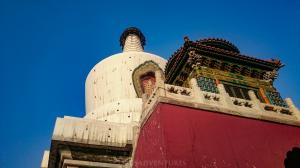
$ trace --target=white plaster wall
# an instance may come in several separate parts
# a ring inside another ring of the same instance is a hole
[[[105,122],[87,119],[66,116],[63,118],[57,118],[56,121],[55,126],[52,137],[52,140],[62,141],[75,142],[84,144],[103,145],[107,145],[114,146],[123,147],[127,144],[132,142],[133,134],[133,127],[136,125],[129,124],[115,123],[109,122]]]
[[[42,158],[41,168],[48,168],[49,157],[50,151],[46,150],[45,150],[43,154],[43,160]]]
[[[134,88],[132,78],[132,74],[135,68],[147,61],[151,60],[156,62],[163,70],[167,61],[156,55],[144,52],[130,51],[125,52],[113,55],[103,60],[96,65],[94,67],[90,72],[86,80],[85,86],[86,114],[85,118],[97,119],[103,121],[123,123],[128,123],[132,121],[138,122],[140,118],[140,114],[142,109],[142,102],[141,98],[137,98],[137,95]]]

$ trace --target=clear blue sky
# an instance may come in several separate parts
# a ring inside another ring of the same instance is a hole
[[[89,71],[97,62],[110,55],[120,52],[119,37],[125,27],[132,26],[140,27],[147,39],[146,51],[168,58],[173,52],[183,44],[183,37],[187,35],[193,40],[208,37],[217,37],[224,38],[234,43],[240,50],[244,54],[261,58],[277,58],[287,65],[280,72],[279,78],[275,84],[283,97],[291,97],[300,108],[300,72],[299,68],[300,46],[300,1],[278,1],[274,0],[264,1],[259,0],[246,2],[229,0],[223,1],[161,1],[107,1],[77,1],[19,0],[0,0],[0,67],[1,71],[0,94],[1,129],[0,140],[0,168],[32,168],[39,167],[42,156],[43,150],[49,149],[50,141],[56,117],[61,117],[65,115],[84,116],[84,82]]]

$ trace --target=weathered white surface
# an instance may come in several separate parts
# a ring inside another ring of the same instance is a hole
[[[167,61],[156,55],[144,52],[128,51],[111,56],[103,60],[94,67],[90,72],[86,80],[85,86],[86,108],[86,114],[85,118],[97,119],[103,121],[115,122],[122,123],[129,123],[132,121],[138,121],[140,117],[142,105],[142,100],[138,98],[134,88],[132,78],[132,74],[135,68],[147,61],[151,60],[157,63],[163,70]]]
[[[122,53],[116,54],[109,57],[96,64],[87,77],[85,85],[86,116],[83,118],[70,117],[66,116],[63,118],[57,118],[52,138],[53,140],[78,143],[83,144],[100,145],[120,147],[124,147],[128,144],[131,144],[134,137],[133,132],[133,128],[139,125],[140,118],[142,111],[142,99],[138,97],[134,88],[132,77],[133,70],[147,61],[152,61],[158,64],[158,66],[163,70],[167,61],[162,58],[153,54],[143,52],[143,47],[139,38],[139,37],[133,34],[129,34],[125,41]],[[78,161],[71,160],[67,165],[67,161],[65,167],[87,166],[93,167],[121,167],[128,167],[128,165],[116,165],[105,163]],[[45,152],[42,164],[42,168],[48,168],[49,153]]]
[[[65,117],[63,118],[57,118],[52,138],[52,140],[66,141],[73,142],[88,144],[99,145],[106,145],[111,146],[124,147],[126,144],[131,143],[133,135],[132,136],[133,129],[133,125],[129,124],[122,124],[106,122],[96,120],[92,120],[72,117]]]
[[[92,112],[86,115],[86,118],[99,119],[97,120],[106,121],[121,123],[128,123],[132,121],[136,121],[137,122],[139,121],[140,113],[137,113],[142,110],[141,103],[142,105],[142,100],[137,98],[133,98],[129,99],[123,99],[111,103],[107,103],[97,108]]]
[[[48,168],[49,154],[50,152],[47,150],[45,150],[43,156],[42,163],[41,164],[41,168]]]

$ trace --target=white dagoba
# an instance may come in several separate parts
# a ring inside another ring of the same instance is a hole
[[[139,122],[142,109],[142,99],[138,97],[133,85],[132,74],[135,68],[147,61],[152,61],[158,64],[161,69],[165,68],[166,60],[156,55],[144,52],[143,46],[145,42],[143,34],[137,28],[129,28],[125,30],[120,39],[121,45],[123,49],[123,52],[108,57],[97,64],[94,67],[90,72],[87,77],[85,85],[86,110],[86,114],[85,118],[101,120],[102,121],[122,123]]]
[[[157,64],[161,70],[165,68],[166,60],[156,55],[144,52],[145,38],[141,32],[136,28],[128,28],[123,33],[120,40],[123,52],[109,57],[96,64],[87,77],[85,85],[86,114],[84,118],[66,116],[57,118],[51,141],[51,145],[50,150],[44,152],[41,168],[70,167],[130,167],[129,163],[131,158],[131,153],[134,147],[133,142],[136,136],[135,129],[139,124],[142,108],[142,99],[138,97],[134,87],[134,83],[132,77],[135,69],[146,62],[151,61]],[[118,152],[122,151],[119,155]]]

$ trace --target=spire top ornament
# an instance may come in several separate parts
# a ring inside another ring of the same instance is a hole
[[[120,44],[123,50],[123,52],[135,51],[139,52],[143,52],[145,43],[145,38],[143,34],[138,28],[134,27],[130,27],[126,29],[125,29],[120,38]]]

